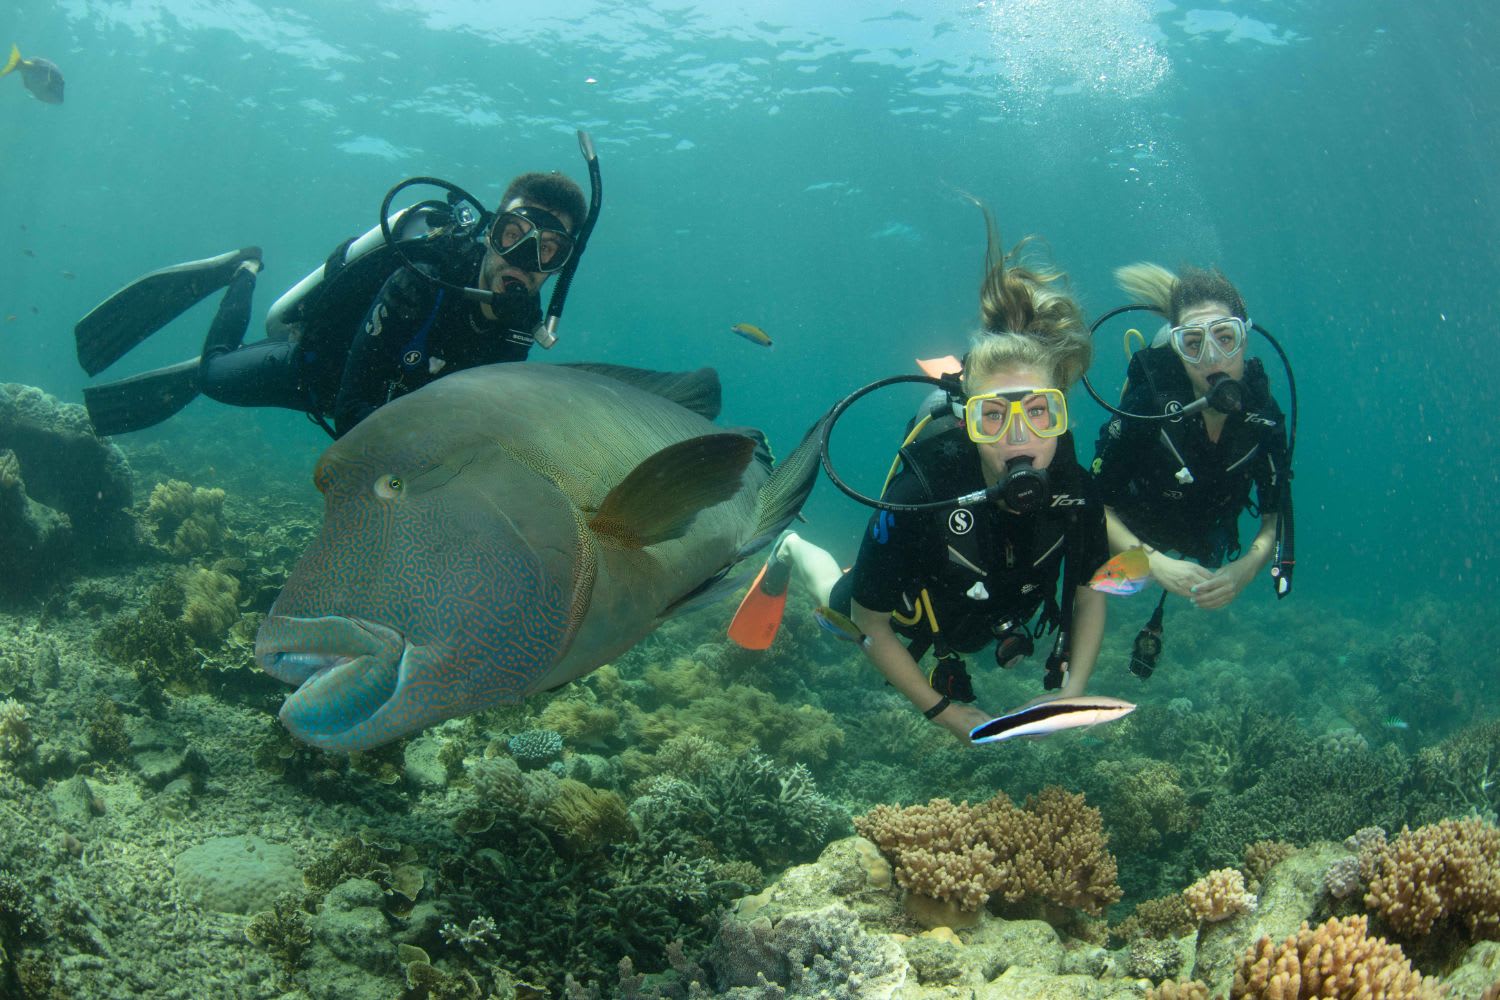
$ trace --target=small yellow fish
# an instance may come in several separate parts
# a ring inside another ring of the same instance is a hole
[[[848,617],[826,606],[817,606],[814,611],[815,620],[826,631],[838,638],[862,646],[868,646],[870,641]]]
[[[730,330],[742,337],[764,347],[772,347],[772,340],[760,327],[747,323],[738,323],[731,326]]]
[[[1142,546],[1135,546],[1119,553],[1102,565],[1089,582],[1089,587],[1098,591],[1118,595],[1127,595],[1139,592],[1150,579],[1150,566],[1147,554]]]

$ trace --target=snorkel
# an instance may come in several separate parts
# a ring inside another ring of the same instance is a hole
[[[386,243],[396,254],[405,268],[445,290],[456,292],[468,300],[497,309],[506,293],[462,285],[421,270],[407,253],[408,240],[397,240],[393,234],[390,208],[396,196],[405,188],[422,185],[441,188],[447,192],[446,204],[454,234],[463,238],[486,233],[495,215],[483,209],[480,200],[456,184],[432,176],[417,176],[401,181],[389,190],[382,201],[379,214],[380,229]],[[533,332],[534,340],[544,348],[551,348],[557,341],[556,331],[573,277],[590,235],[596,223],[602,203],[602,183],[598,159],[590,135],[579,129],[578,142],[589,171],[591,190],[588,213],[574,238],[573,252],[561,270],[543,320]],[[434,202],[422,202],[428,206],[442,204]]]

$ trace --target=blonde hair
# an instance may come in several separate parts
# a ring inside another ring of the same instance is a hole
[[[1211,301],[1223,304],[1235,315],[1248,320],[1247,309],[1237,288],[1216,268],[1203,269],[1186,267],[1180,276],[1155,263],[1141,262],[1117,268],[1114,274],[1118,285],[1134,299],[1157,310],[1172,324],[1177,324],[1185,310],[1192,306]]]
[[[1068,291],[1066,275],[1044,261],[1037,262],[1030,251],[1035,239],[1025,237],[1008,252],[1003,252],[999,232],[991,211],[976,200],[985,217],[987,231],[986,272],[980,288],[981,331],[973,336],[963,375],[967,392],[1003,368],[1025,366],[1047,373],[1056,388],[1069,389],[1088,368],[1092,354],[1091,340],[1081,308]]]

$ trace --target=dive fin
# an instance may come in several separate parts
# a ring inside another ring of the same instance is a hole
[[[777,549],[773,548],[772,553],[742,600],[729,626],[728,638],[744,649],[763,650],[770,648],[783,618],[789,587],[791,566],[777,558]]]
[[[562,366],[586,371],[622,382],[649,393],[665,398],[710,420],[716,420],[720,412],[722,400],[720,383],[716,370],[706,367],[688,372],[667,372],[601,363],[573,363]]]
[[[700,511],[728,499],[741,488],[743,475],[758,445],[754,439],[735,433],[717,433],[692,438],[664,448],[644,460],[607,494],[588,526],[624,548],[640,548],[682,536]]]
[[[17,45],[13,44],[9,57],[3,68],[0,68],[0,76],[6,75],[13,71],[20,65],[22,58]]]
[[[213,292],[227,285],[239,264],[247,260],[259,260],[262,252],[256,246],[201,260],[175,265],[152,272],[123,287],[97,306],[75,325],[77,357],[84,370],[91,375],[97,374],[172,320]]]
[[[757,522],[752,537],[741,550],[741,558],[751,555],[780,535],[799,515],[816,482],[821,456],[821,436],[826,416],[809,428],[802,441],[794,451],[778,464],[759,492],[757,507]]]
[[[194,358],[177,364],[113,382],[84,388],[84,400],[96,435],[103,437],[142,429],[159,423],[179,411],[199,394],[199,358]]]

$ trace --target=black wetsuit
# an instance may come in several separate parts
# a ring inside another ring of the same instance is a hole
[[[1245,366],[1243,411],[1227,417],[1217,442],[1210,440],[1201,413],[1174,421],[1151,421],[1114,417],[1101,428],[1093,468],[1100,498],[1146,544],[1193,558],[1209,568],[1239,555],[1238,516],[1248,506],[1251,485],[1257,489],[1254,509],[1260,517],[1280,511],[1287,474],[1285,418],[1270,393],[1265,371],[1258,360],[1250,359]],[[1139,350],[1130,361],[1127,387],[1119,408],[1132,413],[1162,413],[1169,405],[1185,405],[1196,398],[1181,361],[1169,346]],[[1191,483],[1177,474],[1184,467],[1191,473]]]
[[[254,275],[241,271],[231,282],[205,344],[200,370],[203,394],[230,405],[286,407],[332,418],[339,437],[384,403],[454,371],[485,364],[525,360],[533,341],[532,333],[542,316],[536,295],[507,296],[498,320],[485,319],[478,305],[403,268],[389,275],[372,300],[314,310],[308,326],[293,340],[267,340],[240,346],[248,322]],[[479,243],[436,240],[419,251],[419,266],[458,285],[475,286],[485,249]]]
[[[939,655],[978,651],[994,640],[997,626],[1027,623],[1043,605],[1057,613],[1059,578],[1086,582],[1109,557],[1103,514],[1087,473],[1077,465],[1070,433],[1062,437],[1048,471],[1051,493],[1048,506],[1027,516],[1008,512],[994,503],[927,513],[876,512],[870,521],[855,564],[834,589],[829,604],[847,615],[851,598],[867,609],[892,611],[894,631],[912,640],[917,657],[931,645]],[[921,441],[903,451],[906,466],[891,482],[883,497],[891,503],[918,503],[955,496],[985,488],[979,454],[961,427]],[[924,589],[932,606],[932,621],[918,602]]]

